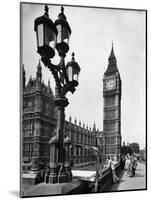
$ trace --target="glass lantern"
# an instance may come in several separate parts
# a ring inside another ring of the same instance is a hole
[[[57,30],[55,26],[55,25],[49,17],[47,12],[44,15],[35,19],[34,29],[36,33],[37,37],[37,52],[42,56],[47,56],[49,58],[53,58],[55,54],[55,49],[54,51],[56,44]]]
[[[80,68],[78,64],[75,60],[74,57],[74,53],[72,53],[72,59],[71,61],[67,63],[66,69],[68,77],[68,79],[70,83],[73,87],[76,87],[78,84],[78,77],[80,72]]]
[[[71,33],[71,29],[67,21],[66,20],[66,16],[64,14],[64,9],[62,6],[61,11],[62,12],[58,15],[58,19],[55,22],[56,27],[58,32],[57,36],[57,40],[56,49],[58,50],[59,54],[59,55],[63,55],[67,53],[69,49],[69,40]]]

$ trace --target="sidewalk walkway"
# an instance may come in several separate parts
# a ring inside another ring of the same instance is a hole
[[[129,177],[125,171],[122,172],[119,178],[120,178],[120,182],[113,185],[111,189],[111,191],[118,191],[127,190],[131,190],[146,189],[146,167],[144,163],[138,163],[138,166],[136,172],[136,176],[133,178]]]

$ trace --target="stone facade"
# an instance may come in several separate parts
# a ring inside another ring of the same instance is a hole
[[[47,87],[42,80],[42,76],[41,67],[40,62],[37,67],[37,72],[35,80],[31,76],[26,86],[25,81],[26,83],[25,71],[23,71],[23,125],[22,123],[23,131],[23,136],[22,138],[23,144],[22,148],[23,152],[22,166],[23,172],[27,173],[28,172],[32,172],[34,177],[38,177],[42,175],[46,168],[49,163],[50,153],[49,141],[52,136],[57,123],[57,119],[54,102],[54,97],[50,85],[50,80]]]
[[[87,125],[86,128],[84,123],[83,126],[79,120],[79,124],[78,125],[76,118],[72,124],[72,120],[70,116],[69,121],[68,123],[66,120],[65,127],[65,134],[67,134],[71,139],[70,154],[70,159],[71,165],[75,167],[89,165],[95,163],[96,163],[96,159],[94,151],[87,147],[87,146],[96,147],[97,145],[97,135],[99,132],[95,127],[95,123],[92,131],[90,127],[89,130]]]
[[[118,161],[120,157],[121,139],[121,80],[119,71],[118,71],[116,59],[113,48],[113,45],[112,48],[111,53],[108,60],[109,61],[107,70],[105,71],[103,79],[103,89],[104,107],[103,113],[104,115],[103,120],[103,124],[104,144],[104,154],[106,158],[109,156],[113,159],[117,161]]]

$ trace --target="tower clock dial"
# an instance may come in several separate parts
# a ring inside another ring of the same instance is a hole
[[[105,82],[105,86],[106,90],[110,90],[115,89],[116,85],[116,80],[115,79],[112,79],[108,80]]]

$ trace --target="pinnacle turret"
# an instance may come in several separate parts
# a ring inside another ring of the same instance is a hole
[[[72,122],[72,118],[70,114],[69,121],[70,122]]]
[[[40,59],[37,67],[37,71],[36,75],[37,79],[41,81],[42,75],[42,71],[41,73],[42,69],[40,61]]]

